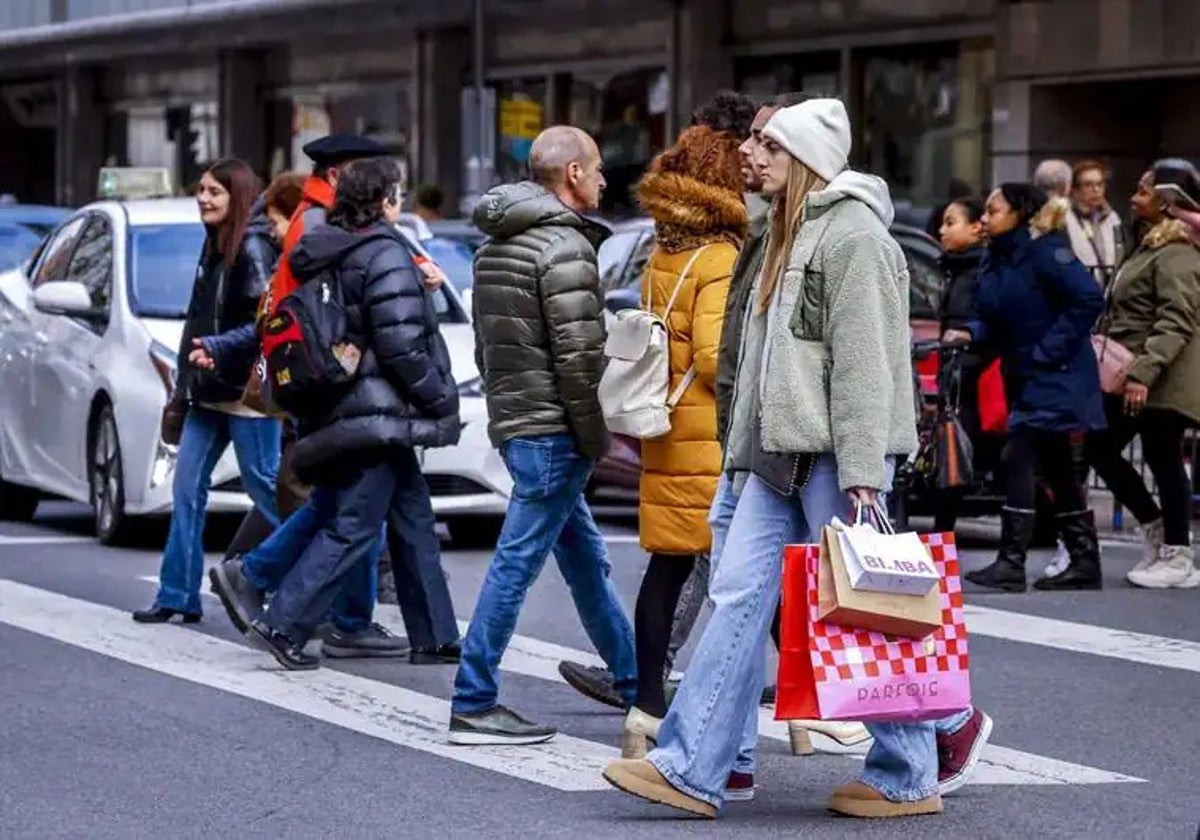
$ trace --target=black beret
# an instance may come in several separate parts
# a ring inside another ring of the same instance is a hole
[[[358,159],[385,156],[389,153],[385,146],[361,135],[346,133],[335,133],[316,139],[303,146],[302,151],[318,166],[332,166]]]

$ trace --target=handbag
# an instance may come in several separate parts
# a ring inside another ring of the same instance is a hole
[[[175,446],[179,445],[188,409],[188,402],[177,388],[163,409],[160,421],[160,436],[164,444]]]
[[[760,419],[753,424],[753,434],[751,460],[751,472],[771,489],[782,496],[790,496],[806,485],[810,476],[816,459],[814,455],[795,453],[768,453],[763,450]]]
[[[1105,394],[1118,395],[1123,394],[1129,373],[1133,366],[1136,358],[1132,352],[1118,341],[1112,340],[1106,335],[1094,334],[1090,340],[1097,359],[1101,389]]]
[[[973,444],[965,430],[960,417],[962,382],[961,361],[956,359],[950,372],[946,398],[937,419],[935,431],[935,471],[937,486],[942,489],[951,489],[969,486],[974,483]]]

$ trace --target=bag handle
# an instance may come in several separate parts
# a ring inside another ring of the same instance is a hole
[[[890,521],[886,512],[877,501],[869,506],[856,501],[855,506],[855,525],[873,524],[879,532],[888,535],[895,535],[896,531]]]

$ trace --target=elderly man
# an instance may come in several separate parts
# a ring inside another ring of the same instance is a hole
[[[1049,159],[1043,161],[1034,169],[1032,184],[1051,198],[1068,198],[1071,191],[1073,174],[1070,164],[1060,159]]]
[[[629,704],[637,685],[632,630],[611,583],[606,546],[582,495],[596,460],[605,453],[610,439],[596,393],[604,365],[605,334],[595,250],[609,231],[581,214],[597,209],[605,182],[598,148],[590,136],[575,127],[553,126],[535,138],[529,158],[533,181],[495,187],[484,195],[474,211],[474,222],[490,238],[476,253],[473,303],[477,361],[489,412],[489,434],[513,478],[514,487],[496,553],[482,587],[464,643],[451,706],[449,741],[462,745],[539,743],[554,737],[556,730],[529,721],[497,703],[499,663],[512,635],[524,597],[553,550],[587,634],[614,675],[617,690]]]

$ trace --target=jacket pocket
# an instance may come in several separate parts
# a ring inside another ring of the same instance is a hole
[[[762,390],[762,449],[769,453],[800,453],[819,454],[833,451],[829,404],[831,361],[830,353],[823,341],[796,340],[788,336],[780,336],[770,354],[765,373],[768,386]]]
[[[798,297],[789,322],[789,328],[794,338],[803,341],[824,342],[824,318],[823,314],[825,277],[822,272],[806,266],[803,270],[795,269],[788,272],[791,282],[799,281],[802,272],[802,280]]]

